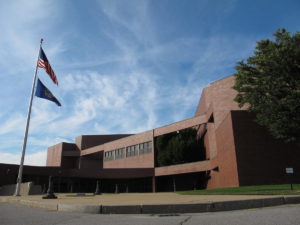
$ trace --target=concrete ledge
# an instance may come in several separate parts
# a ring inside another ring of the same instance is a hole
[[[101,213],[101,206],[99,205],[82,205],[64,204],[58,204],[57,206],[57,210],[59,211],[70,212],[87,213],[93,214],[97,214]]]
[[[142,206],[138,205],[122,205],[118,206],[102,206],[102,213],[105,214],[141,214],[142,212]]]
[[[8,202],[7,198],[2,198],[1,196],[0,201],[0,202],[4,202],[2,203],[7,202]]]
[[[210,207],[210,204],[212,203],[193,203],[189,204],[171,204],[151,205],[143,205],[142,208],[142,213],[145,214],[160,214],[179,213],[195,213],[208,212]]]
[[[285,200],[284,197],[275,197],[273,198],[266,198],[262,199],[263,201],[263,205],[262,207],[274,206],[281,205],[285,204]]]
[[[225,211],[237,210],[254,208],[258,208],[263,207],[264,203],[263,204],[263,199],[251,199],[247,200],[231,201],[219,202],[215,202],[211,203],[210,210],[208,211],[212,212]]]
[[[7,198],[7,202],[12,203],[19,203],[21,199],[13,199]]]
[[[20,200],[19,203],[23,205],[25,205],[31,207],[40,208],[44,209],[57,211],[58,209],[58,205],[55,203],[42,202],[26,200]]]
[[[169,204],[141,205],[118,205],[114,206],[88,205],[60,204],[55,203],[47,201],[37,201],[27,200],[19,198],[6,198],[0,197],[0,202],[4,202],[23,205],[31,207],[35,207],[44,209],[49,210],[71,212],[85,213],[96,214],[102,213],[103,214],[161,214],[184,213],[218,212],[221,211],[242,210],[245,209],[258,208],[282,205],[287,204],[300,204],[300,196],[286,196],[284,197],[276,197],[270,198],[252,199],[231,201],[200,203]]]
[[[300,203],[300,196],[286,196],[285,198],[284,196],[285,204],[295,204]]]

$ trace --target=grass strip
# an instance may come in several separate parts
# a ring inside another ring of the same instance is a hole
[[[293,184],[293,190],[291,190],[291,185],[289,184],[284,184],[282,185],[269,185],[253,186],[231,187],[227,188],[223,188],[204,190],[179,191],[178,194],[187,195],[300,195],[300,184]]]

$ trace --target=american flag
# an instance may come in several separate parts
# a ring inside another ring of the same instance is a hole
[[[47,73],[55,84],[58,85],[57,77],[56,76],[53,70],[52,69],[50,64],[42,48],[41,48],[39,57],[38,66],[38,67],[43,68],[44,68]]]

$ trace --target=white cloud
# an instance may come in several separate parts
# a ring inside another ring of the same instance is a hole
[[[25,155],[25,158],[24,165],[31,165],[40,166],[44,166],[46,165],[47,151],[39,151],[41,152],[30,153]],[[21,156],[21,154],[17,154],[7,153],[0,152],[0,163],[13,164],[20,164]]]
[[[70,82],[62,81],[66,84],[65,88],[66,92],[64,94],[66,98],[71,88],[73,91],[69,93],[72,97],[71,106],[66,106],[71,108],[71,112],[63,118],[53,123],[49,128],[53,131],[61,127],[67,128],[63,131],[69,134],[83,127],[87,127],[90,122],[95,123],[94,128],[101,130],[100,126],[110,127],[104,129],[113,132],[129,132],[134,124],[137,124],[140,119],[147,120],[143,126],[148,128],[155,124],[154,114],[152,114],[150,120],[148,120],[147,112],[151,113],[155,108],[155,101],[156,97],[157,85],[146,76],[138,74],[128,74],[106,75],[102,75],[95,72],[84,72],[86,73],[69,74],[65,79]],[[72,85],[79,82],[82,85]],[[142,114],[146,118],[141,118]],[[90,132],[96,132],[91,129]]]
[[[69,142],[74,140],[72,139],[70,140],[63,137],[51,135],[52,136],[48,137],[43,136],[38,138],[33,136],[34,137],[30,137],[28,141],[28,144],[35,147],[38,150],[42,150],[40,149],[47,150],[48,148],[48,147],[56,144],[62,142]],[[31,150],[30,147],[29,150]],[[35,149],[34,151],[36,151]]]
[[[22,127],[24,127],[25,124],[25,120],[24,116],[23,116],[19,114],[15,114],[7,119],[4,123],[0,124],[0,135],[2,135],[10,133],[16,133],[20,131],[21,131]],[[24,129],[26,128],[22,128]]]

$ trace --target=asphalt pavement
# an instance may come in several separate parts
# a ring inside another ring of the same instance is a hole
[[[73,213],[56,211],[50,211],[34,208],[27,207],[22,205],[17,205],[10,203],[0,203],[0,221],[1,225],[80,225],[84,224],[95,225],[200,225],[262,225],[299,225],[300,219],[300,205],[288,205],[256,209],[209,213],[156,215],[114,215],[92,214]]]

